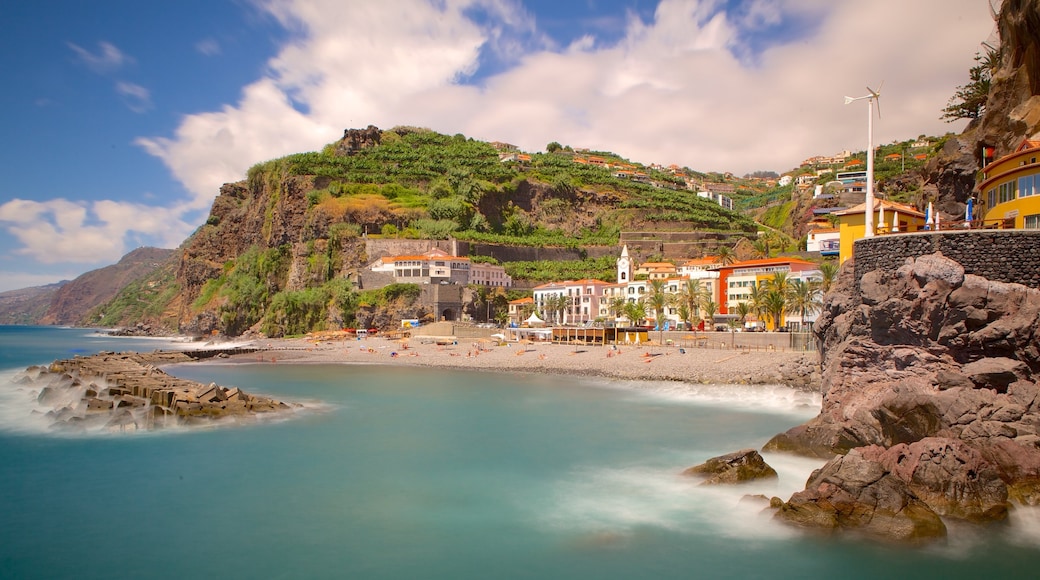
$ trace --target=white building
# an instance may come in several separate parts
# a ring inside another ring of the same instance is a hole
[[[472,263],[469,258],[453,256],[439,249],[434,249],[424,254],[395,256],[380,258],[369,267],[371,271],[391,274],[397,283],[433,284],[442,283],[449,284],[477,284],[487,286],[512,287],[512,281],[502,266],[480,263]]]

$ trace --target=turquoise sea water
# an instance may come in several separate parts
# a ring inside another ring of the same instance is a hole
[[[769,437],[817,414],[819,399],[782,388],[618,382],[577,378],[351,365],[193,364],[168,369],[179,376],[305,402],[305,409],[286,419],[235,426],[144,434],[56,436],[30,415],[33,395],[6,379],[26,365],[99,350],[149,350],[166,344],[156,341],[102,338],[77,329],[0,327],[0,432],[0,578],[867,578],[1034,577],[1040,562],[1040,518],[1034,510],[1017,510],[1010,525],[982,530],[954,526],[948,542],[921,550],[813,537],[773,523],[758,504],[740,501],[747,492],[789,497],[820,462],[769,454],[766,459],[782,473],[779,483],[747,488],[704,489],[677,472],[709,457],[747,447],[760,447]]]

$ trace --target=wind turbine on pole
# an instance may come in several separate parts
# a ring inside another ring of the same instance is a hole
[[[874,206],[874,195],[873,191],[874,179],[874,154],[872,125],[874,104],[877,103],[878,115],[880,119],[880,91],[883,84],[883,80],[876,91],[867,86],[869,94],[861,97],[843,97],[846,105],[853,102],[866,99],[868,103],[868,139],[867,162],[867,176],[865,206],[865,238],[874,236],[873,212]]]

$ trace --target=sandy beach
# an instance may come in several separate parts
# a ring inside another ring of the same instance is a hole
[[[407,366],[424,366],[504,372],[536,372],[566,375],[573,374],[628,380],[670,380],[701,383],[730,384],[786,384],[800,388],[818,389],[818,373],[814,372],[818,358],[815,352],[770,351],[738,349],[681,348],[674,346],[595,346],[542,343],[497,342],[485,339],[458,340],[456,344],[438,344],[418,339],[397,341],[375,336],[359,340],[341,335],[325,334],[291,339],[262,339],[240,346],[261,349],[257,352],[233,355],[232,359],[243,362],[293,363],[389,364]]]

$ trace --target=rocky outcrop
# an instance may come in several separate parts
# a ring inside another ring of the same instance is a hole
[[[225,388],[212,383],[203,384],[170,376],[154,365],[187,362],[195,359],[185,352],[157,352],[149,354],[104,352],[96,355],[56,361],[47,367],[33,366],[16,376],[14,382],[38,390],[37,400],[54,430],[83,432],[152,430],[187,424],[207,423],[228,418],[248,418],[258,414],[288,411],[292,406],[271,398],[249,394],[237,388]]]
[[[705,478],[701,485],[731,484],[742,483],[762,479],[777,479],[777,472],[765,462],[761,455],[755,449],[745,449],[736,452],[712,458],[701,464],[689,468],[683,471],[682,475],[695,476]]]
[[[370,125],[364,129],[357,129],[349,128],[344,130],[344,136],[335,146],[335,151],[337,155],[352,155],[365,148],[374,147],[379,145],[381,141],[382,133],[377,127]]]
[[[1008,513],[1008,489],[995,466],[985,459],[979,451],[964,441],[946,438],[926,438],[910,444],[900,444],[887,449],[877,446],[864,447],[860,451],[865,459],[878,462],[885,470],[904,482],[912,493],[938,514],[947,517],[983,523],[1004,520]]]
[[[836,287],[828,296],[816,329],[821,346],[824,393],[821,413],[809,422],[774,437],[764,449],[824,457],[853,453],[858,470],[864,461],[878,463],[870,468],[900,481],[907,491],[888,485],[875,489],[912,498],[939,515],[974,521],[993,521],[1005,518],[1009,500],[1036,505],[1040,499],[1040,386],[1035,376],[1040,367],[1040,291],[1022,285],[997,282],[969,274],[959,264],[936,253],[909,260],[901,269],[867,271],[857,283],[852,266],[843,268]],[[815,477],[799,497],[789,522],[830,521],[803,504],[832,503],[834,490]],[[841,503],[870,493],[841,484],[840,462],[828,468],[827,484],[842,489]],[[889,508],[917,505],[907,500],[887,499]]]
[[[797,492],[778,509],[775,517],[788,523],[828,533],[849,531],[876,539],[899,542],[928,540],[945,536],[946,528],[938,514],[916,496],[906,483],[878,462],[867,457],[862,450],[856,449],[843,456],[834,459],[811,475],[804,491]]]

